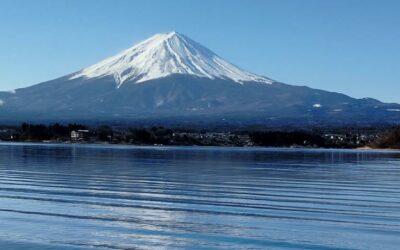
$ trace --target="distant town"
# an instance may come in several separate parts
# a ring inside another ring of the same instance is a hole
[[[119,128],[108,126],[89,127],[84,125],[76,124],[71,124],[65,125],[56,123],[51,125],[22,123],[20,126],[0,126],[0,140],[10,142],[32,142],[55,143],[100,143],[123,144],[146,145],[176,145],[189,146],[193,145],[204,146],[227,146],[248,147],[255,146],[278,147],[299,147],[322,148],[361,148],[365,147],[378,148],[400,148],[400,128],[357,128],[351,129],[347,127],[342,128],[314,129],[308,131],[296,129],[297,130],[270,130],[266,129],[262,130],[230,130],[210,131],[206,129],[202,130],[197,130],[182,128],[149,127],[133,128]]]

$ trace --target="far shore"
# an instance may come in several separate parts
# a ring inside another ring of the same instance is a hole
[[[368,150],[395,150],[400,148],[400,128],[360,127],[344,127],[304,129],[287,129],[283,128],[277,129],[268,128],[260,129],[243,128],[239,130],[227,128],[215,129],[179,128],[157,126],[149,127],[114,127],[106,125],[88,127],[81,124],[30,124],[24,123],[19,126],[0,126],[0,141],[27,143],[94,144],[150,146],[200,146],[223,147],[251,147],[284,148],[323,149],[345,149]]]
[[[86,146],[84,145],[93,146],[121,146],[144,147],[153,148],[157,147],[162,148],[166,148],[170,147],[173,148],[177,147],[182,148],[189,148],[193,147],[200,148],[214,148],[251,149],[286,149],[313,150],[334,150],[357,151],[400,151],[400,149],[396,148],[375,148],[368,146],[359,147],[355,148],[345,148],[323,147],[317,147],[291,146],[262,146],[254,145],[250,146],[230,145],[229,146],[223,145],[175,145],[153,144],[141,144],[123,143],[97,142],[82,142],[60,141],[0,141],[0,145],[13,145],[11,144],[19,145],[75,145]]]

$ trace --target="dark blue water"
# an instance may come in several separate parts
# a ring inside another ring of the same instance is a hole
[[[120,146],[66,145],[0,144],[0,249],[343,249],[400,249],[400,153],[394,152],[327,150],[272,149],[241,149],[186,147],[142,147]]]

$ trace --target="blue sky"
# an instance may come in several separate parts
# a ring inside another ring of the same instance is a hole
[[[0,0],[0,90],[9,90],[34,84],[71,73],[116,53],[156,33],[175,30],[188,36],[209,48],[227,60],[245,69],[289,84],[302,85],[345,93],[355,97],[372,97],[391,102],[400,102],[400,1],[396,0],[254,0],[250,1],[220,0],[144,0],[138,1],[130,0]]]

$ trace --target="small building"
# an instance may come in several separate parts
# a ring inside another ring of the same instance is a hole
[[[71,130],[71,140],[73,141],[77,141],[88,140],[90,137],[90,131],[88,130],[76,130],[78,131],[73,130],[72,132]]]
[[[13,140],[16,136],[17,138],[16,134],[16,131],[12,129],[4,129],[0,130],[0,141],[8,141]]]

